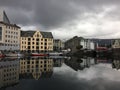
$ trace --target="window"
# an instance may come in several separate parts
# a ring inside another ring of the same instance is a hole
[[[39,41],[38,37],[36,40],[37,41]]]
[[[37,43],[36,41],[36,45],[39,45],[38,41]]]
[[[44,44],[47,45],[47,43]]]
[[[44,40],[47,41],[47,39]]]
[[[39,37],[39,33],[37,33],[37,37]]]
[[[32,38],[28,38],[28,41],[32,40],[30,39]]]
[[[37,47],[36,45],[36,49],[39,49],[38,45]]]
[[[30,42],[28,42],[28,45],[30,45]]]
[[[2,40],[2,27],[0,27],[0,40]]]
[[[28,49],[30,49],[30,46],[28,46]]]
[[[44,48],[47,49],[47,47]]]

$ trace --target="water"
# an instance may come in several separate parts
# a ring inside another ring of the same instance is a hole
[[[97,58],[85,57],[81,58],[71,57],[67,58],[57,57],[49,57],[51,58],[45,57],[47,58],[41,57],[43,58],[37,57],[30,57],[28,58],[7,58],[1,59],[0,64],[0,90],[46,90],[120,90],[120,84],[119,86],[120,80],[120,60],[112,58],[113,59],[103,58]]]

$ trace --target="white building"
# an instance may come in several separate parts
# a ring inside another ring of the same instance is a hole
[[[94,42],[90,41],[92,40],[86,39],[81,39],[80,41],[80,45],[82,45],[83,49],[94,50],[95,49],[95,45]]]
[[[5,12],[5,11],[0,10],[0,50],[20,50],[20,27],[15,24],[11,24]]]

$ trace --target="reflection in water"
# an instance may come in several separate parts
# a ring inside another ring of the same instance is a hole
[[[51,90],[55,90],[57,89],[53,87],[62,88],[60,89],[66,90],[68,89],[71,90],[88,90],[91,88],[91,90],[107,90],[110,88],[105,87],[105,85],[108,85],[113,83],[113,81],[116,82],[120,82],[120,72],[118,71],[116,71],[119,69],[120,69],[120,59],[109,59],[104,57],[104,58],[98,58],[85,57],[81,58],[73,57],[69,58],[55,57],[31,57],[27,58],[22,58],[18,59],[14,58],[1,58],[0,63],[0,88],[6,88],[6,86],[8,90],[16,90],[16,89],[20,90],[24,90],[30,89],[28,90],[33,90],[32,86],[37,86],[38,88],[35,90],[40,90],[41,88],[39,87],[45,88],[44,86],[50,86],[48,87],[53,89]],[[25,88],[29,81],[34,82],[30,84],[32,85],[28,85],[26,89]],[[15,85],[17,86],[11,88],[11,89],[7,86],[12,86]],[[44,82],[42,79],[42,78],[48,78],[43,80],[45,80]],[[71,88],[65,88],[68,85]],[[73,85],[75,87],[71,87],[70,86]],[[117,69],[117,70],[115,70],[114,69],[114,68]],[[92,88],[94,86],[95,89]],[[120,90],[120,86],[119,89],[116,90]],[[58,84],[59,82],[60,86]],[[81,87],[80,85],[81,82]],[[103,84],[98,84],[101,83]],[[63,88],[60,87],[64,87],[64,88]]]
[[[36,57],[38,58],[33,57],[35,58],[28,58],[30,59],[24,58],[20,59],[20,78],[33,78],[37,80],[41,77],[43,76],[43,78],[46,74],[46,77],[51,77],[51,76],[53,72],[53,59],[47,58],[42,58]]]
[[[120,68],[120,60],[113,60],[112,64],[112,68],[116,68],[118,71]]]
[[[0,87],[7,87],[8,86],[17,84],[19,81],[19,60],[13,60],[13,58],[9,58],[9,61],[8,58],[4,58],[4,59],[0,61]]]
[[[96,64],[96,62],[94,58],[89,57],[83,58],[79,58],[73,57],[67,60],[65,60],[65,64],[66,64],[72,68],[77,71],[78,70],[83,70],[84,68],[88,68],[92,65]]]

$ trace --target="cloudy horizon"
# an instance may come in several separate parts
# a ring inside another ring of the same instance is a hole
[[[119,12],[120,6],[119,7],[120,1],[116,0],[9,0],[11,1],[5,0],[1,0],[0,7],[1,9],[5,10],[11,22],[14,23],[15,23],[22,27],[20,28],[23,30],[31,30],[33,29],[43,31],[49,31],[53,33],[54,38],[59,38],[65,40],[70,38],[74,36],[81,36],[87,38],[101,38],[105,39],[110,38],[120,38],[120,10]]]

